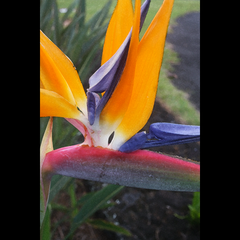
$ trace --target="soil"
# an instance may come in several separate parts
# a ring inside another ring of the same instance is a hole
[[[193,193],[185,192],[161,191],[141,189],[125,187],[113,200],[116,204],[111,208],[99,211],[91,218],[99,218],[107,220],[124,227],[132,233],[131,237],[125,236],[108,231],[94,229],[90,225],[86,224],[81,225],[74,235],[72,239],[77,239],[82,240],[86,239],[93,240],[186,240],[200,240],[200,230],[199,225],[194,225],[187,220],[178,218],[175,214],[183,216],[189,214],[188,206],[192,201]],[[175,155],[193,160],[200,161],[200,143],[194,143],[154,148],[150,150],[168,154]],[[181,123],[179,119],[173,114],[157,99],[151,116],[148,123],[143,130],[148,131],[150,124],[156,122],[164,122]],[[78,199],[87,192],[102,188],[102,183],[82,180],[76,180],[76,192]],[[177,28],[182,28],[179,35],[189,35],[185,28],[189,22],[192,18],[197,18],[196,13],[192,13],[179,18],[177,27],[173,29],[173,36]],[[178,77],[178,81],[183,76],[182,70],[191,72],[188,68],[188,59],[184,59],[180,53],[181,62],[180,65],[176,66],[174,72]],[[63,223],[58,226],[52,239],[64,239],[64,235],[66,236],[69,230],[70,225]],[[64,191],[60,193],[56,201],[67,206],[69,205],[70,200],[68,196]],[[64,212],[53,210],[51,217],[52,223],[56,222],[63,218]],[[193,95],[199,94],[199,89],[196,88],[199,74],[195,73],[192,75],[195,82],[190,86]],[[179,86],[185,91],[189,91],[188,84],[190,78],[184,77],[186,84],[185,86]],[[199,106],[199,97],[189,98],[195,103],[196,107]],[[192,35],[198,34],[194,30],[190,36],[194,39]],[[187,58],[190,58],[190,54],[186,54]],[[198,61],[191,58],[191,62]],[[184,24],[184,29],[180,26]],[[194,64],[199,66],[199,62]]]

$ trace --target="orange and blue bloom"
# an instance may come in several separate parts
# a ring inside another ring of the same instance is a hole
[[[41,104],[40,117],[49,116],[64,117],[81,131],[85,138],[84,144],[90,146],[101,147],[128,152],[142,148],[147,148],[154,146],[183,143],[199,140],[199,127],[164,123],[159,123],[151,125],[149,134],[143,133],[137,133],[146,123],[151,114],[157,90],[158,78],[162,60],[165,38],[170,17],[173,1],[165,1],[141,40],[139,42],[139,31],[144,21],[150,2],[146,0],[140,10],[140,1],[136,1],[135,11],[133,14],[131,0],[118,2],[108,27],[102,57],[102,66],[89,78],[89,88],[86,95],[78,75],[72,62],[41,32],[40,47],[41,52],[40,79]],[[108,144],[109,137],[114,132],[112,143]]]
[[[103,49],[101,67],[89,78],[89,87],[86,94],[78,74],[72,62],[44,33],[40,31],[40,117],[63,117],[78,129],[83,135],[85,140],[82,144],[55,150],[53,150],[51,143],[51,132],[52,122],[49,123],[42,149],[41,166],[42,173],[51,173],[121,184],[129,185],[132,180],[132,186],[152,187],[154,189],[170,189],[163,186],[159,188],[155,185],[167,184],[178,185],[169,174],[174,174],[185,183],[194,180],[198,186],[199,165],[147,151],[141,149],[157,146],[185,143],[200,140],[200,127],[167,123],[156,123],[151,125],[148,133],[139,131],[146,123],[151,115],[156,95],[167,30],[174,0],[165,0],[141,40],[139,40],[139,32],[144,22],[151,0],[146,0],[141,7],[141,0],[135,0],[135,10],[133,11],[131,0],[118,0],[117,5],[114,11],[108,27]],[[165,171],[167,183],[155,176],[161,171]],[[109,137],[114,133],[113,140],[109,144]],[[194,174],[193,179],[188,177],[187,173]],[[183,189],[172,186],[172,190]],[[105,170],[104,175],[102,170],[101,163]],[[142,175],[142,183],[138,182]],[[95,177],[91,171],[96,171]],[[122,178],[124,173],[127,179]],[[45,190],[46,195],[49,190]]]

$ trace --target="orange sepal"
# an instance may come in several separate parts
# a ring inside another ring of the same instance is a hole
[[[45,117],[52,116],[56,117],[73,118],[77,119],[80,118],[80,111],[78,111],[76,106],[73,105],[64,98],[55,92],[44,89],[40,89],[40,117]]]
[[[40,42],[43,48],[45,49],[49,56],[57,66],[63,77],[66,81],[70,89],[78,107],[85,113],[86,113],[86,95],[83,87],[78,74],[72,62],[48,37],[40,30]]]
[[[133,22],[133,11],[132,4],[131,0],[118,0],[117,5],[110,20],[106,34],[103,50],[102,56],[102,60],[101,65],[102,65],[108,60],[111,58],[121,45],[127,36],[132,26]]]
[[[61,96],[71,103],[71,104],[76,105],[75,100],[69,87],[65,79],[61,73],[59,68],[51,58],[45,48],[40,44],[40,88],[41,88],[58,93]]]

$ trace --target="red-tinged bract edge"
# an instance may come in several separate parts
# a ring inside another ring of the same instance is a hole
[[[71,146],[57,149],[46,154],[42,168],[43,175],[50,177],[53,175],[58,174],[81,179],[97,181],[108,183],[133,187],[159,190],[180,191],[199,191],[200,187],[200,165],[197,163],[187,161],[153,152],[145,150],[139,150],[129,153],[125,153],[109,149],[98,147],[92,147],[80,145]]]

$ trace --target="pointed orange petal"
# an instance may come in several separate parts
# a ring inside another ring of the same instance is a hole
[[[40,45],[40,88],[41,86],[45,89],[56,92],[57,93],[71,103],[71,104],[76,105],[76,103],[71,91],[65,79],[61,73],[59,68],[58,67],[41,44]]]
[[[132,26],[133,22],[133,11],[132,4],[131,0],[118,0],[117,5],[114,11],[110,21],[109,24],[106,34],[103,50],[102,57],[102,65],[114,55],[114,54],[121,45],[127,36]]]
[[[136,68],[135,67],[134,85],[132,95],[128,109],[122,121],[115,132],[115,137],[112,146],[115,149],[119,148],[122,144],[139,131],[146,123],[151,115],[156,95],[158,83],[159,73],[162,61],[164,47],[167,30],[174,0],[165,0],[144,35],[139,45]]]
[[[55,63],[68,84],[74,97],[78,107],[86,114],[86,95],[83,87],[78,74],[73,64],[69,58],[40,30],[40,42],[41,44]]]
[[[51,116],[69,118],[73,118],[77,119],[80,118],[80,114],[82,114],[76,109],[78,108],[67,101],[67,100],[55,92],[50,91],[45,89],[40,89],[40,117],[46,117]]]
[[[141,0],[136,0],[135,5],[134,22],[132,34],[125,68],[118,84],[111,97],[102,111],[100,118],[100,124],[107,124],[108,131],[114,131],[119,124],[123,118],[128,106],[131,96],[132,89],[133,87],[134,71],[136,63],[136,60],[139,42],[140,17]]]

